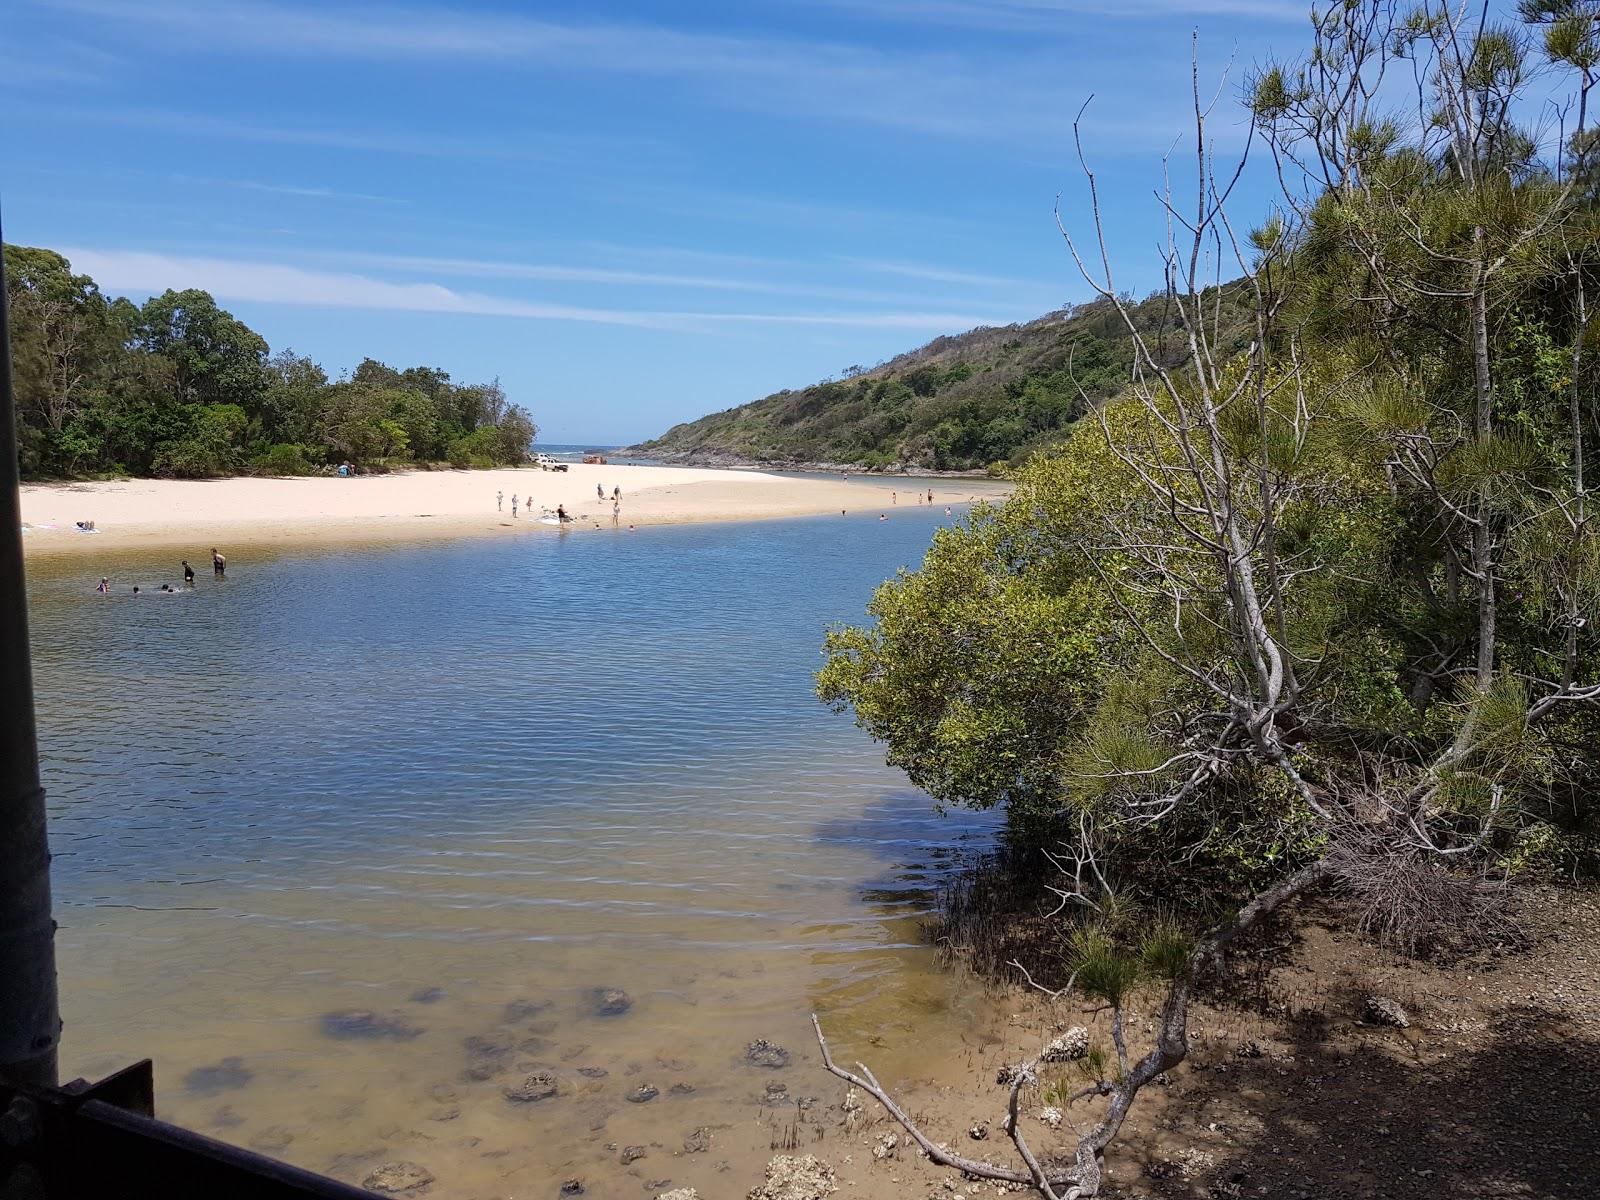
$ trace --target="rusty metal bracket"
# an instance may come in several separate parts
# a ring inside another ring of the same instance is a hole
[[[155,1119],[153,1064],[145,1059],[94,1084],[80,1079],[58,1088],[21,1083],[0,1075],[0,1200],[251,1200],[371,1200],[372,1193]]]

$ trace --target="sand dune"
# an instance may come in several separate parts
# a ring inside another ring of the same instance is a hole
[[[381,476],[294,479],[240,478],[210,481],[148,480],[23,486],[24,543],[28,553],[96,553],[122,546],[383,540],[472,535],[558,534],[556,528],[538,523],[541,510],[562,504],[575,517],[574,532],[612,527],[612,488],[621,487],[621,526],[759,519],[884,508],[888,498],[881,487],[846,481],[808,479],[757,472],[646,466],[573,465],[565,474],[529,468],[482,471],[407,472]],[[932,481],[936,504],[965,500],[972,489],[968,480]],[[88,536],[74,528],[77,521],[93,521],[98,532]],[[511,515],[511,496],[517,496],[519,516]],[[503,510],[496,507],[496,492],[504,494]],[[607,499],[597,500],[596,485]]]

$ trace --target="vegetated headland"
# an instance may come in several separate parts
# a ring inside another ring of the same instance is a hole
[[[842,377],[771,395],[676,427],[628,450],[665,461],[707,466],[755,466],[901,473],[1004,474],[1037,454],[1060,446],[1075,421],[1124,387],[1135,360],[1134,338],[1116,304],[1102,299],[1050,313],[1026,324],[981,328],[935,340],[870,368],[852,367]],[[1149,337],[1158,360],[1173,367],[1182,361],[1182,344],[1170,326],[1170,304],[1163,293],[1125,307],[1137,330]],[[1241,283],[1221,288],[1218,353],[1242,352],[1249,339],[1250,311]]]

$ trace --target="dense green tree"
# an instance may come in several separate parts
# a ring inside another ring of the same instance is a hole
[[[51,250],[5,245],[4,257],[11,310],[20,464],[26,478],[116,473],[211,476],[249,470],[277,474],[307,474],[346,461],[373,467],[449,461],[475,466],[523,463],[537,432],[525,410],[509,403],[499,383],[457,386],[443,370],[424,366],[398,370],[372,359],[363,360],[351,379],[333,384],[319,364],[286,350],[270,356],[266,341],[201,290],[168,291],[138,306],[123,298],[108,300],[89,277],[73,273],[67,260]]]
[[[1124,328],[1138,365],[1119,395],[1076,424],[1061,451],[1026,466],[1011,501],[938,538],[921,568],[884,584],[872,602],[873,625],[831,633],[819,690],[887,744],[890,757],[944,802],[1000,805],[1054,837],[1052,882],[1066,912],[1059,953],[1069,984],[1111,1008],[1114,1053],[1075,1099],[1105,1102],[1096,1120],[1080,1123],[1070,1165],[1041,1165],[1014,1119],[1007,1124],[1027,1169],[973,1165],[934,1145],[929,1157],[975,1174],[1030,1183],[1045,1197],[1097,1195],[1102,1154],[1142,1087],[1185,1060],[1192,990],[1218,978],[1228,946],[1267,914],[1314,887],[1342,891],[1355,927],[1401,947],[1500,928],[1498,883],[1544,855],[1579,855],[1600,814],[1593,790],[1600,751],[1600,536],[1589,516],[1586,456],[1597,429],[1594,325],[1587,304],[1600,263],[1587,179],[1587,96],[1600,55],[1600,4],[1529,4],[1548,59],[1571,69],[1578,130],[1545,161],[1518,120],[1538,118],[1529,29],[1482,24],[1441,3],[1410,11],[1375,1],[1334,6],[1313,16],[1314,49],[1304,63],[1267,67],[1249,93],[1255,125],[1292,187],[1252,235],[1227,212],[1225,183],[1205,173],[1196,209],[1173,208],[1165,264],[1181,360],[1168,360],[1164,333],[1068,240],[1070,253]],[[1228,259],[1241,274],[1228,288],[1250,316],[1246,346],[1212,303],[1219,285],[1200,271]],[[1417,81],[1422,127],[1388,112],[1390,70]],[[1151,1001],[1150,1047],[1133,1053],[1125,1010],[1142,985]],[[1211,162],[1201,116],[1198,162]]]

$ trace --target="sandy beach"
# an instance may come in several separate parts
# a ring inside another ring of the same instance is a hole
[[[25,485],[21,490],[24,543],[28,554],[91,554],[124,547],[290,542],[349,542],[561,532],[538,521],[541,511],[563,505],[576,520],[564,528],[576,532],[612,528],[612,488],[621,488],[620,526],[763,519],[894,508],[881,486],[735,470],[573,464],[566,473],[527,468],[479,471],[421,471],[349,478],[237,478],[204,481],[154,480]],[[906,480],[908,501],[914,486],[933,487],[936,505],[965,501],[973,490],[968,481]],[[86,535],[75,526],[78,521],[94,522],[96,533]],[[511,497],[518,499],[518,516],[512,518]]]

